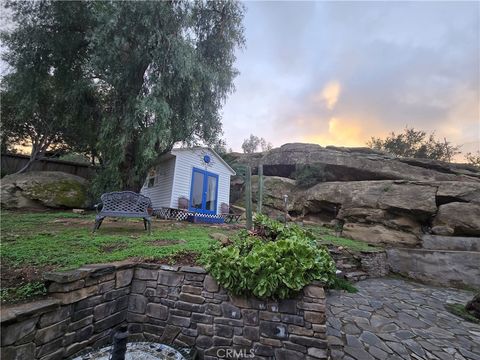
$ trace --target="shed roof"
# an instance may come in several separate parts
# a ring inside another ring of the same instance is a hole
[[[227,169],[227,170],[231,172],[231,175],[236,175],[236,173],[221,156],[216,153],[212,148],[208,147],[204,147],[196,146],[197,147],[175,148],[173,149],[169,152],[160,156],[157,161],[157,163],[170,159],[176,156],[176,153],[186,151],[204,150],[208,149]]]

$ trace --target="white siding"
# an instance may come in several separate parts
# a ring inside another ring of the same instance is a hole
[[[155,185],[149,188],[145,184],[140,193],[148,197],[152,200],[153,208],[164,207],[171,207],[171,198],[175,168],[175,164],[176,160],[174,157],[159,164],[156,168],[156,172]]]
[[[208,171],[219,175],[218,186],[217,215],[220,213],[220,207],[222,202],[229,204],[230,188],[230,181],[231,171],[222,161],[219,157],[207,149],[191,149],[187,150],[181,149],[171,151],[176,157],[176,162],[171,201],[171,207],[175,208],[178,207],[178,198],[182,196],[190,199],[191,184],[193,167]],[[212,165],[206,166],[202,159],[204,154],[208,154],[212,160]]]

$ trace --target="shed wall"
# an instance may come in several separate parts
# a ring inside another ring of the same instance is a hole
[[[172,158],[161,163],[156,167],[156,171],[155,186],[148,188],[146,183],[141,191],[141,194],[148,196],[151,200],[154,208],[163,207],[171,207],[171,198],[174,178],[176,158]]]
[[[178,198],[182,196],[190,199],[190,193],[193,167],[208,171],[219,175],[218,188],[217,215],[220,213],[220,207],[222,202],[229,204],[230,188],[230,178],[231,174],[229,169],[220,161],[216,155],[208,151],[207,152],[213,160],[212,165],[206,167],[202,159],[202,155],[205,151],[195,150],[190,151],[183,151],[173,152],[176,156],[176,161],[175,174],[173,182],[172,200],[171,207],[177,208],[178,202]]]

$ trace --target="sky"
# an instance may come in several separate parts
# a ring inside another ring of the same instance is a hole
[[[237,52],[236,68],[241,72],[235,81],[236,91],[228,99],[223,109],[224,136],[228,147],[240,152],[242,141],[251,134],[263,137],[276,147],[289,142],[308,142],[322,145],[353,146],[364,146],[371,136],[384,137],[392,131],[401,132],[406,126],[431,132],[435,131],[436,136],[462,146],[463,152],[480,150],[480,2],[296,2],[245,2],[246,14],[244,19],[246,46]]]

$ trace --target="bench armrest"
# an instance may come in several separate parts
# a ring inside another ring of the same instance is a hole
[[[99,213],[99,209],[102,204],[103,206],[103,203],[101,202],[96,204],[95,203],[94,207],[97,213]]]

